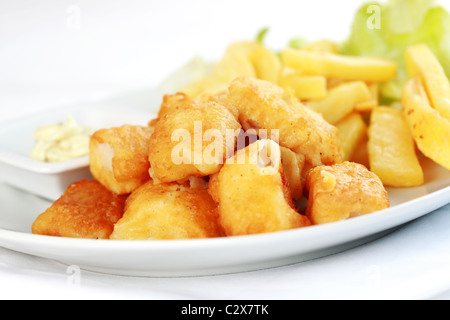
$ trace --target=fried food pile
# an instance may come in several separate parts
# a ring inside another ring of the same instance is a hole
[[[337,45],[331,41],[320,40],[296,49],[288,48],[278,54],[258,42],[238,42],[230,45],[211,73],[173,94],[165,94],[156,119],[150,119],[147,126],[125,125],[96,131],[90,139],[90,167],[94,180],[76,182],[45,212],[38,217],[32,227],[32,233],[53,236],[121,240],[194,239],[250,235],[302,228],[348,219],[388,208],[391,204],[385,187],[409,188],[422,185],[425,181],[420,159],[425,157],[450,170],[450,82],[438,60],[426,45],[416,45],[407,49],[405,60],[410,78],[404,88],[402,100],[385,106],[380,99],[380,86],[396,77],[398,67],[395,62],[371,57],[342,56]]]
[[[238,77],[229,84],[228,89],[217,94],[207,94],[194,97],[181,92],[165,96],[156,119],[149,119],[148,126],[134,126],[126,124],[120,127],[99,130],[91,137],[90,152],[90,166],[94,181],[82,181],[70,186],[64,195],[36,219],[32,227],[32,233],[53,236],[121,240],[157,240],[210,238],[258,234],[309,227],[313,225],[332,222],[377,211],[390,206],[386,190],[378,177],[361,164],[345,161],[337,127],[329,123],[318,113],[307,107],[287,91],[272,82],[251,77]],[[307,199],[306,210],[297,205]]]

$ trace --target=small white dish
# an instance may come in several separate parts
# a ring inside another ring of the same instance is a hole
[[[80,125],[89,127],[95,130],[112,127],[120,126],[124,124],[145,125],[155,116],[149,112],[123,107],[112,104],[96,103],[70,106],[46,111],[35,114],[0,125],[0,181],[31,193],[53,201],[59,198],[68,186],[75,181],[92,178],[89,168],[89,157],[87,156],[61,163],[44,163],[32,160],[29,155],[35,143],[33,132],[42,125],[53,124],[64,121],[71,115]]]

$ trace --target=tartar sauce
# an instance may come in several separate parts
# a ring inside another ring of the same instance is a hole
[[[65,122],[49,125],[45,125],[40,127],[33,133],[36,140],[36,144],[32,150],[31,155],[31,159],[42,162],[55,163],[68,161],[85,156],[89,154],[89,146],[90,136],[94,133],[93,129],[79,125],[71,115]]]

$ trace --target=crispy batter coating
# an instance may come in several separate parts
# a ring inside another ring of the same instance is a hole
[[[148,145],[153,131],[153,127],[145,127],[139,126],[125,125],[120,127],[100,130],[94,133],[90,141],[90,168],[92,175],[108,189],[112,192],[119,194],[129,194],[151,178],[148,173],[150,165],[148,159]]]
[[[59,199],[49,208],[36,219],[32,225],[32,232],[36,234],[50,236],[78,238],[99,239],[108,239],[113,230],[115,223],[123,216],[126,197],[114,194],[101,185],[98,181],[86,180],[82,180],[71,185]]]
[[[295,210],[281,163],[280,146],[271,140],[259,140],[244,149],[238,150],[234,157],[229,159],[218,174],[212,176],[209,183],[210,187],[209,191],[212,196],[219,204],[219,210],[220,220],[228,236],[245,235],[273,232],[302,227],[310,225],[309,220]]]
[[[217,206],[206,190],[188,188],[177,184],[155,184],[151,180],[130,195],[127,201],[124,216],[116,225],[110,239],[115,240],[162,240],[208,238],[225,236],[223,230],[218,221]]]
[[[296,99],[288,94],[280,87],[269,82],[249,77],[240,77],[233,81],[229,88],[229,93],[226,100],[238,109],[240,122],[245,130],[254,129],[279,130],[279,144],[305,156],[307,161],[314,166],[326,164],[330,165],[342,162],[342,149],[339,139],[337,128],[326,122],[323,117],[304,106]]]
[[[149,161],[151,165],[150,175],[157,182],[169,183],[183,180],[191,176],[207,176],[218,172],[222,166],[225,159],[234,152],[236,139],[232,134],[242,128],[230,111],[224,106],[213,101],[194,101],[188,98],[171,98],[176,101],[170,108],[168,106],[156,123],[155,130],[149,145]],[[229,132],[231,132],[231,139],[227,139]]]
[[[292,198],[296,200],[300,199],[303,195],[304,181],[302,178],[302,173],[305,166],[305,157],[301,154],[296,154],[291,150],[284,147],[280,147],[281,159],[286,178],[288,183]]]
[[[331,166],[322,166],[311,169],[308,174],[305,186],[309,193],[309,197],[307,207],[307,215],[313,224],[323,224],[347,219],[353,217],[370,213],[388,208],[390,204],[387,192],[379,178],[362,165],[356,163],[344,162],[344,163]]]

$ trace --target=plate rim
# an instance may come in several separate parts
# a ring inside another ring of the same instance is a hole
[[[361,224],[368,225],[372,222],[382,223],[384,227],[374,228],[381,231],[407,223],[421,217],[450,204],[450,186],[379,211],[345,220],[335,222],[331,223],[275,232],[250,235],[201,239],[152,240],[121,240],[99,239],[85,239],[37,235],[30,232],[24,232],[11,230],[0,228],[0,246],[3,246],[4,239],[9,237],[16,238],[22,241],[33,240],[53,244],[56,246],[71,244],[79,244],[88,249],[102,249],[127,248],[131,243],[133,247],[159,249],[170,249],[182,247],[186,249],[190,247],[201,248],[213,246],[223,243],[227,245],[242,242],[267,241],[271,241],[275,238],[289,237],[294,237],[299,234],[316,233],[326,233],[330,229],[335,231],[341,229],[345,230],[352,229]],[[392,218],[392,212],[400,211],[402,213]],[[404,213],[410,208],[414,208],[413,213]],[[374,231],[368,234],[372,234],[378,231]],[[428,203],[428,205],[423,205],[423,203]]]

